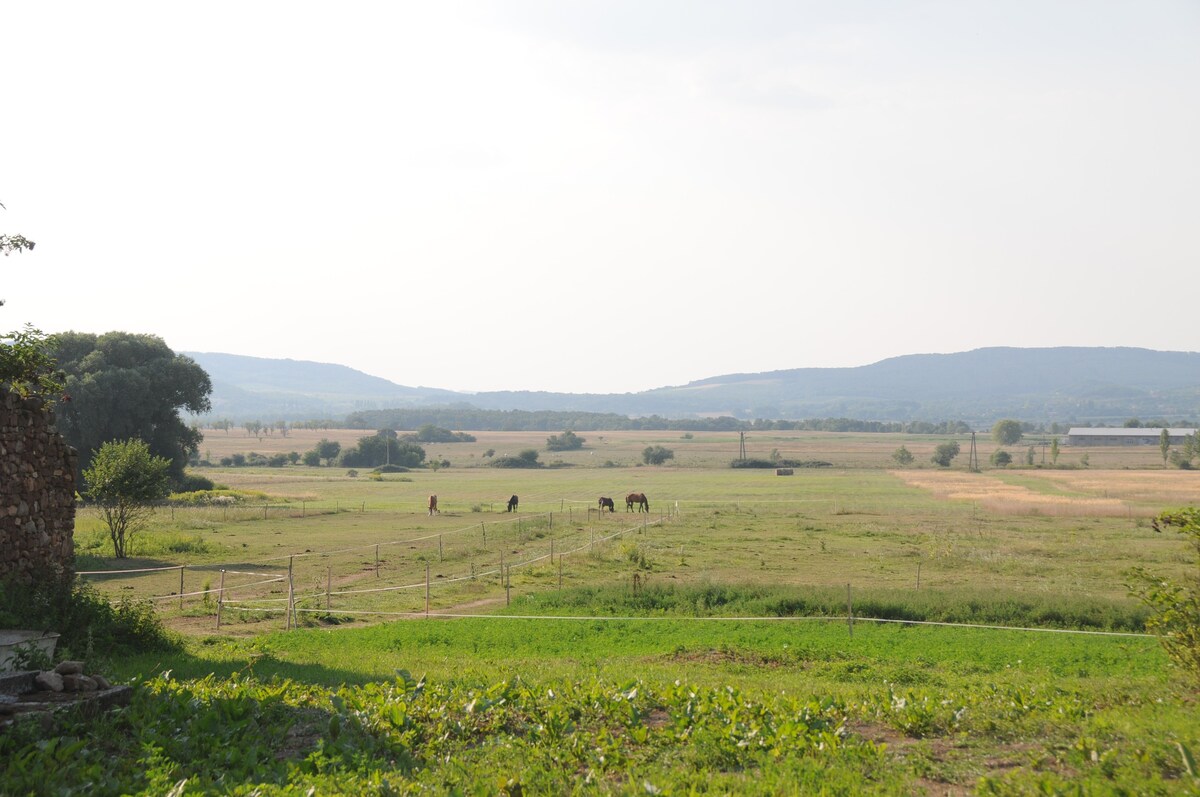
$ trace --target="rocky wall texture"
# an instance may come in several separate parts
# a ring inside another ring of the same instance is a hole
[[[24,398],[0,386],[0,580],[26,583],[48,575],[69,579],[73,570],[73,538],[75,515],[75,477],[76,455],[55,428],[52,411],[41,398]]]

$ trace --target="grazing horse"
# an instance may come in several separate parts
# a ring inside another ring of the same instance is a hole
[[[436,494],[430,494],[428,501],[428,512],[430,516],[441,512],[438,508],[438,499]]]
[[[513,512],[517,511],[518,507],[519,500],[517,495],[513,495],[508,499],[507,506],[507,512]]]
[[[606,507],[611,512],[615,511],[615,507],[613,499],[609,497],[600,497],[598,501],[599,511],[603,512]]]
[[[641,493],[632,493],[626,496],[627,511],[632,511],[635,504],[638,504],[638,512],[649,512],[649,505],[647,497]]]

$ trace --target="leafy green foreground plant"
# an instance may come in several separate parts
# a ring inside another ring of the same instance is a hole
[[[214,793],[337,793],[557,794],[616,792],[648,794],[700,791],[795,791],[902,793],[902,776],[879,746],[847,732],[845,710],[835,702],[745,695],[733,687],[701,689],[679,683],[658,690],[638,681],[616,684],[595,680],[534,685],[514,678],[484,687],[427,682],[400,671],[393,682],[330,689],[286,681],[261,682],[251,677],[178,682],[166,674],[140,684],[129,708],[99,717],[90,725],[62,719],[48,742],[31,722],[0,736],[0,760],[6,761],[5,790],[14,793]]]
[[[1171,660],[1198,685],[1200,685],[1200,509],[1190,507],[1159,515],[1154,522],[1154,529],[1173,528],[1186,536],[1195,553],[1195,561],[1198,571],[1180,583],[1136,567],[1131,573],[1134,582],[1130,588],[1132,593],[1155,611],[1147,621],[1147,628],[1158,634],[1164,648]]]

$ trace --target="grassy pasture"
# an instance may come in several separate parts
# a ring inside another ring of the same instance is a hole
[[[188,596],[179,609],[179,572],[93,577],[100,589],[116,596],[154,597],[164,619],[190,639],[183,653],[148,655],[113,664],[117,675],[147,679],[131,712],[103,734],[144,742],[96,752],[121,792],[162,793],[185,777],[194,793],[256,788],[261,793],[474,793],[1187,794],[1200,790],[1179,748],[1200,751],[1195,689],[1172,672],[1153,638],[868,623],[862,616],[906,616],[1007,625],[1126,630],[1139,626],[1141,609],[1126,595],[1125,574],[1134,565],[1180,576],[1190,566],[1184,540],[1152,531],[1147,516],[1191,499],[1195,474],[1134,468],[1143,452],[1113,451],[1110,469],[1059,469],[891,469],[890,453],[902,443],[926,461],[935,441],[880,435],[754,434],[752,454],[835,461],[833,468],[797,470],[794,476],[721,467],[736,449],[737,435],[610,433],[560,457],[580,466],[536,471],[480,468],[487,447],[501,455],[544,443],[545,433],[480,434],[476,443],[443,446],[454,467],[388,475],[379,482],[335,468],[203,469],[215,481],[270,496],[246,507],[161,510],[127,563],[106,558],[104,533],[94,515],[82,511],[75,540],[82,561],[94,567],[184,566],[185,592],[216,587],[223,567],[230,600],[217,634],[212,597]],[[0,750],[30,765],[26,783],[37,784],[42,761],[62,783],[97,783],[83,763],[64,763],[36,746]],[[239,586],[286,574],[291,554],[301,630],[284,632],[285,581]],[[642,448],[653,443],[676,449],[677,461],[661,468],[636,466]],[[648,494],[651,514],[625,513],[622,497],[632,490]],[[485,617],[423,620],[428,566],[431,611]],[[593,510],[600,494],[617,498],[618,513],[600,516]],[[851,630],[844,616],[847,584],[859,619]],[[512,569],[510,593],[498,573],[502,557]],[[522,498],[517,516],[502,511],[513,492]],[[428,494],[439,494],[440,515],[424,511]],[[211,750],[197,745],[203,734],[217,734]],[[421,686],[397,670],[426,675]]]

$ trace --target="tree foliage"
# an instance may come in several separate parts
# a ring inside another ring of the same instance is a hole
[[[413,434],[405,435],[403,439],[413,442],[428,443],[449,443],[474,442],[476,438],[472,435],[462,432],[455,432],[448,429],[431,424],[423,424]]]
[[[1138,567],[1132,571],[1131,593],[1156,612],[1147,622],[1147,628],[1157,634],[1169,658],[1196,683],[1200,686],[1200,582],[1195,575],[1189,575],[1181,583]],[[1155,531],[1172,528],[1184,535],[1193,551],[1193,574],[1200,566],[1200,509],[1190,507],[1160,514],[1154,521]]]
[[[893,452],[892,457],[895,462],[902,467],[911,464],[915,458],[913,454],[903,445],[902,445]]]
[[[91,457],[105,442],[138,438],[146,442],[152,454],[170,460],[172,480],[179,482],[190,456],[198,451],[202,433],[184,423],[180,416],[181,409],[195,414],[210,411],[211,382],[206,372],[187,356],[177,355],[158,336],[111,332],[102,335],[69,332],[56,336],[54,352],[65,375],[65,388],[70,400],[62,402],[56,409],[59,429],[80,454],[80,470],[89,466]]]
[[[360,438],[354,448],[348,449],[341,454],[341,464],[345,467],[377,467],[387,464],[407,468],[420,467],[425,460],[426,452],[422,447],[412,442],[398,440],[394,431],[382,430],[375,435]]]
[[[1021,423],[1018,421],[1010,419],[1007,419],[996,422],[992,429],[992,437],[999,445],[1015,445],[1021,438],[1023,434]]]
[[[63,376],[56,363],[53,353],[56,338],[44,334],[28,323],[24,330],[0,335],[0,385],[22,396],[41,395],[49,396],[61,393],[63,389]]]
[[[644,463],[648,465],[660,465],[670,459],[674,458],[674,451],[663,446],[659,445],[652,445],[645,448],[642,452],[642,458]]]
[[[932,462],[942,467],[948,467],[952,461],[960,452],[960,445],[955,440],[937,445],[931,459]]]
[[[1006,451],[1002,449],[997,449],[990,457],[991,464],[996,467],[1005,467],[1012,463],[1012,456]]]
[[[503,468],[540,468],[542,464],[538,462],[539,452],[535,449],[524,449],[515,456],[507,456],[497,457],[488,463],[490,467]]]
[[[558,435],[553,435],[547,438],[546,448],[550,451],[560,451],[577,450],[582,449],[586,439],[578,436],[572,430],[567,430]]]
[[[127,558],[132,537],[145,526],[153,512],[153,503],[166,497],[171,491],[171,460],[153,455],[148,444],[138,439],[105,442],[92,456],[90,466],[82,472],[87,487],[85,495],[97,503],[109,531],[116,558]]]

